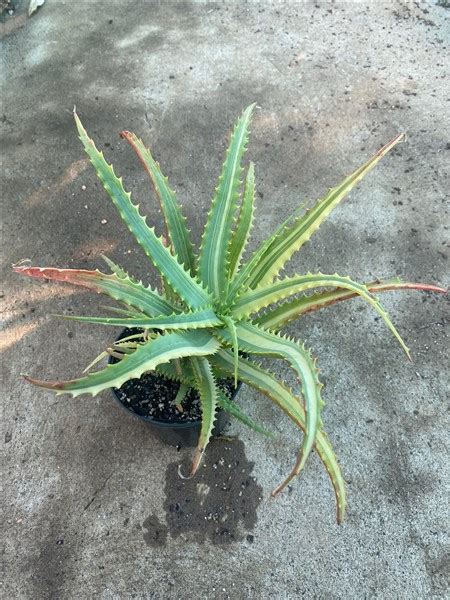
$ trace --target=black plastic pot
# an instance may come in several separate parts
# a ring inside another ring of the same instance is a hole
[[[126,394],[122,388],[118,389],[112,388],[112,392],[115,399],[122,408],[128,413],[149,425],[153,434],[159,439],[166,444],[178,447],[194,446],[197,444],[201,426],[201,419],[187,421],[169,420],[163,420],[157,419],[151,416],[140,415],[134,411],[126,400]],[[229,423],[229,417],[225,411],[218,409],[216,419],[212,435],[217,436],[221,434]],[[117,342],[128,336],[142,331],[138,329],[124,329],[116,339]],[[240,381],[236,389],[233,388],[231,400],[234,400],[241,386]],[[117,359],[110,357],[108,361],[110,365],[116,363]]]

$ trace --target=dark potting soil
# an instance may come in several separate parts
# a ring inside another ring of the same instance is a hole
[[[126,382],[118,389],[114,390],[121,403],[134,413],[140,416],[147,417],[157,420],[173,422],[187,422],[201,420],[200,398],[197,390],[191,388],[186,395],[182,402],[183,413],[179,411],[175,405],[174,400],[179,388],[179,383],[164,378],[153,372],[142,375],[140,379],[132,379]],[[219,380],[218,385],[231,397],[234,391],[234,383],[229,380]],[[118,337],[116,341],[142,331],[137,329],[126,329]],[[111,356],[108,363],[113,364],[120,361]]]

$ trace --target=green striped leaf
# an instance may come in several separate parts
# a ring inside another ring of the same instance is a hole
[[[330,291],[320,292],[310,295],[300,297],[276,307],[257,317],[253,322],[266,329],[276,330],[281,328],[293,320],[304,314],[324,308],[345,300],[357,297],[357,293],[344,289],[337,289]],[[364,284],[368,291],[372,293],[400,290],[414,290],[441,293],[447,293],[447,289],[432,285],[408,282],[403,282],[399,279],[393,280],[368,282]]]
[[[234,380],[235,388],[237,387],[238,379],[237,371],[237,367],[239,351],[239,346],[237,334],[236,325],[234,321],[231,317],[227,316],[222,316],[222,320],[227,327],[229,332],[232,346],[235,357],[235,367]]]
[[[300,399],[292,394],[290,390],[276,379],[272,374],[256,365],[249,360],[239,357],[239,379],[268,397],[272,402],[282,409],[295,424],[305,432],[306,426],[306,415]],[[316,437],[315,448],[327,471],[334,488],[336,498],[338,523],[342,523],[345,515],[346,503],[346,494],[345,483],[337,460],[327,436],[323,430],[319,430]],[[219,350],[210,360],[215,367],[228,374],[234,373],[234,359],[232,353],[226,350]],[[297,475],[298,458],[295,465],[285,482],[276,488],[273,493],[277,494]]]
[[[139,206],[135,206],[131,201],[131,195],[124,190],[122,179],[116,176],[112,167],[104,158],[103,153],[98,151],[92,139],[88,135],[76,113],[74,114],[80,138],[103,186],[111,198],[125,223],[154,265],[164,277],[170,286],[187,305],[192,310],[212,303],[210,296],[200,285],[197,281],[192,278],[156,235],[154,229],[147,226],[145,217],[141,216],[139,212]]]
[[[229,254],[233,220],[237,207],[238,191],[242,169],[241,162],[248,136],[248,129],[254,104],[246,109],[238,120],[233,131],[223,167],[212,203],[203,235],[199,258],[199,274],[201,280],[215,297],[220,299],[225,298],[228,284]]]
[[[302,216],[297,217],[293,222],[290,218],[257,250],[233,284],[231,290],[232,298],[244,284],[251,289],[260,284],[268,284],[277,276],[287,262],[311,237],[333,210],[361,180],[394,146],[404,139],[404,134],[400,134],[384,146],[368,161],[353,173],[344,179],[342,183],[331,189],[328,194]]]
[[[136,309],[128,310],[106,305],[101,305],[101,308],[103,308],[116,314],[130,318],[134,318],[141,317],[145,318],[146,316],[145,314],[140,311],[134,310]]]
[[[248,241],[254,216],[254,199],[255,189],[254,164],[250,162],[246,178],[244,192],[238,220],[230,245],[229,272],[229,279],[232,279],[239,268],[242,256]]]
[[[110,275],[102,273],[97,270],[93,271],[76,269],[66,269],[20,266],[14,266],[14,271],[31,277],[58,281],[84,287],[93,291],[104,294],[120,302],[143,312],[149,316],[154,316],[163,314],[169,315],[178,309],[155,291],[139,282],[135,282],[128,277],[121,278],[114,274]]]
[[[197,471],[202,459],[205,450],[211,437],[215,419],[218,400],[218,392],[214,376],[210,364],[207,359],[201,358],[191,360],[197,388],[199,392],[202,415],[202,421],[200,434],[198,444],[194,454],[190,475],[193,476]]]
[[[101,256],[104,261],[109,267],[114,274],[123,279],[127,278],[131,280],[132,281],[136,282],[136,280],[131,277],[121,266],[117,264],[105,255],[101,255]]]
[[[252,255],[250,259],[238,272],[232,280],[229,287],[228,298],[228,303],[232,304],[237,296],[248,288],[248,282],[253,270],[259,263],[263,256],[267,253],[275,239],[280,235],[284,228],[288,226],[293,220],[298,212],[303,211],[303,206],[301,206],[283,222],[278,227],[271,237],[266,239]]]
[[[377,298],[370,293],[364,285],[356,283],[349,278],[338,275],[313,274],[309,274],[301,276],[298,275],[279,280],[268,286],[262,286],[244,293],[237,301],[233,309],[233,315],[237,318],[241,318],[257,311],[273,303],[288,297],[314,288],[325,287],[335,287],[347,289],[357,294],[367,301],[376,311],[399,342],[406,354],[410,358],[409,350],[384,309]]]
[[[192,331],[194,332],[172,333],[166,334],[139,346],[133,353],[125,356],[120,362],[108,365],[102,370],[78,379],[56,382],[38,380],[25,376],[26,380],[37,386],[54,391],[57,395],[68,393],[74,397],[86,393],[95,396],[104,389],[121,387],[128,380],[141,377],[143,373],[153,370],[160,364],[176,358],[187,356],[204,356],[212,354],[217,351],[220,345],[207,331]]]
[[[235,402],[230,400],[225,393],[219,390],[218,404],[220,408],[238,420],[251,429],[268,437],[275,438],[275,434],[258,424],[245,413],[242,410]]]
[[[159,163],[154,160],[149,149],[145,147],[144,143],[134,134],[124,130],[121,135],[132,147],[150,178],[161,206],[165,221],[167,235],[174,253],[187,271],[194,275],[195,273],[195,263],[193,247],[189,237],[189,232],[186,225],[186,220],[177,201],[175,192],[169,187],[168,178],[162,174]]]
[[[153,318],[133,317],[126,318],[78,316],[66,315],[55,315],[69,320],[90,323],[133,328],[145,328],[165,330],[199,329],[217,326],[223,322],[215,314],[212,308],[205,308],[205,309],[190,313],[184,313],[174,314],[167,316],[161,316]]]
[[[282,358],[287,360],[296,373],[301,383],[303,396],[305,400],[306,419],[305,424],[305,435],[302,447],[298,473],[303,468],[315,442],[317,432],[322,425],[320,413],[323,406],[323,401],[320,393],[322,386],[319,380],[317,367],[309,351],[293,340],[270,333],[248,323],[239,323],[236,327],[236,331],[240,350],[247,353]],[[226,330],[220,330],[215,334],[229,343],[231,337]]]

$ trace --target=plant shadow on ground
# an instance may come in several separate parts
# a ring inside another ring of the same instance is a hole
[[[203,466],[192,479],[183,479],[179,474],[179,461],[168,465],[166,472],[165,499],[166,524],[161,523],[156,515],[152,514],[143,522],[144,539],[148,546],[162,546],[166,544],[168,536],[175,538],[181,537],[201,543],[209,541],[216,545],[225,544],[241,541],[245,538],[249,542],[253,542],[253,536],[248,533],[255,527],[257,520],[257,509],[262,499],[262,489],[251,474],[255,464],[245,457],[243,441],[232,438],[217,438],[209,445]]]

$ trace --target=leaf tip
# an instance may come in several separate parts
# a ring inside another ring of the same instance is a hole
[[[120,132],[119,136],[123,139],[129,140],[131,136],[131,134],[128,130],[124,130]]]
[[[182,472],[182,466],[181,463],[178,467],[178,474],[180,478],[184,480],[188,480],[192,478],[194,474],[192,472],[187,475],[184,475]]]

